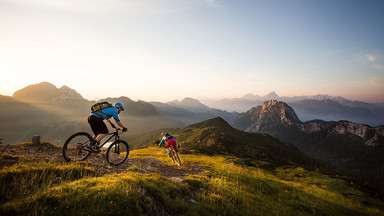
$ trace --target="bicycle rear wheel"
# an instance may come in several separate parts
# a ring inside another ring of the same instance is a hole
[[[86,159],[91,153],[90,149],[85,148],[90,145],[92,139],[91,135],[85,132],[78,132],[69,137],[66,141],[63,147],[63,155],[64,159],[68,162],[73,161],[81,161]]]
[[[129,152],[129,147],[128,143],[123,140],[118,140],[114,142],[108,147],[106,154],[106,160],[112,165],[118,165],[123,163],[128,158]]]

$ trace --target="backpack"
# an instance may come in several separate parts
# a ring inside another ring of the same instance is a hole
[[[102,110],[103,109],[111,107],[112,107],[114,106],[106,101],[104,102],[100,102],[95,104],[91,106],[91,113],[94,113]]]

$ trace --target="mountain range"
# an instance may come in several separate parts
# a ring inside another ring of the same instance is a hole
[[[366,118],[381,109],[381,105],[349,101],[342,98],[334,98],[320,95],[315,99],[305,99],[295,102],[287,103],[275,100],[268,100],[259,105],[251,105],[246,112],[239,113],[211,108],[192,98],[186,98],[180,101],[171,101],[167,103],[156,102],[134,101],[127,97],[106,98],[99,101],[121,102],[127,110],[120,114],[122,122],[129,128],[128,134],[133,137],[124,134],[122,138],[134,143],[136,139],[144,137],[143,133],[155,131],[150,138],[158,137],[163,128],[172,128],[167,130],[179,132],[184,143],[185,151],[196,151],[214,154],[220,149],[220,154],[233,154],[240,155],[246,163],[252,163],[254,156],[266,155],[274,161],[284,160],[284,163],[294,162],[298,158],[304,161],[303,157],[297,157],[299,150],[309,156],[325,161],[348,171],[365,182],[375,185],[384,186],[384,157],[384,126],[374,126],[337,119],[337,115],[344,115],[348,116],[366,112]],[[74,90],[65,86],[59,88],[47,82],[29,86],[16,92],[13,96],[0,96],[0,138],[4,144],[8,144],[29,141],[33,135],[40,135],[43,141],[49,141],[61,144],[72,134],[79,131],[91,132],[86,119],[89,114],[91,105],[97,102],[87,100]],[[334,114],[331,119],[303,121],[297,110],[311,114],[318,113],[318,117]],[[270,148],[275,149],[276,142],[279,146],[277,152],[261,151]],[[262,98],[266,99],[277,97],[277,93],[272,93]],[[267,142],[259,145],[252,146],[263,140]],[[247,99],[253,99],[253,95],[247,95]],[[182,133],[176,128],[184,128]],[[383,121],[377,116],[378,123]]]
[[[98,101],[122,102],[127,109],[121,115],[122,121],[127,123],[131,133],[136,134],[163,127],[182,127],[219,116],[232,125],[240,113],[225,111],[231,110],[231,106],[242,106],[248,109],[263,104],[265,99],[282,98],[288,101],[296,101],[288,104],[295,109],[298,118],[302,121],[317,119],[328,121],[348,120],[353,122],[362,123],[374,126],[384,124],[384,106],[380,104],[371,104],[362,102],[350,101],[341,97],[333,97],[325,95],[318,95],[311,97],[279,97],[275,92],[262,97],[250,94],[238,99],[225,99],[228,105],[223,109],[212,108],[195,99],[187,97],[180,101],[176,100],[165,103],[157,102],[134,101],[127,97],[111,98],[105,98]],[[37,84],[28,86],[15,92],[13,96],[0,96],[0,120],[5,123],[0,124],[0,137],[5,143],[22,142],[37,134],[47,139],[61,143],[68,137],[68,133],[79,130],[90,131],[86,119],[89,112],[89,107],[96,102],[85,99],[75,90],[65,86],[58,88],[47,81]]]
[[[266,101],[271,100],[276,100],[285,102],[295,109],[296,113],[301,121],[307,121],[316,119],[320,119],[328,121],[334,121],[345,120],[375,126],[384,124],[384,103],[369,103],[358,101],[352,101],[342,97],[338,96],[335,97],[324,94],[320,94],[312,96],[304,96],[282,97],[278,96],[275,91],[264,96],[260,96],[251,94],[244,95],[242,98],[223,99],[215,101],[213,100],[208,100],[204,101],[208,106],[229,111],[244,112],[253,107],[261,105]]]
[[[239,114],[233,126],[238,129],[254,133],[267,133],[287,143],[292,143],[299,148],[300,151],[310,156],[330,163],[336,166],[350,171],[352,175],[358,176],[371,184],[384,186],[384,156],[384,125],[373,127],[348,121],[329,122],[321,120],[315,120],[304,122],[300,121],[296,114],[294,109],[284,102],[274,100],[267,101],[261,106],[254,107],[244,113]]]
[[[59,88],[47,82],[43,82],[38,84],[28,86],[15,92],[12,96],[4,96],[0,95],[0,120],[2,123],[0,126],[0,137],[4,143],[15,143],[28,141],[33,135],[39,135],[44,139],[60,144],[64,142],[69,135],[78,131],[84,131],[91,132],[87,122],[87,116],[89,115],[91,105],[100,101],[107,101],[111,103],[121,102],[124,106],[126,111],[120,113],[120,118],[130,130],[130,134],[136,134],[157,129],[163,127],[182,127],[218,116],[222,116],[227,122],[234,122],[237,113],[232,113],[207,107],[193,99],[187,98],[178,103],[175,101],[167,103],[138,101],[134,101],[127,97],[111,98],[105,98],[98,101],[90,101],[82,97],[78,92],[66,86]]]

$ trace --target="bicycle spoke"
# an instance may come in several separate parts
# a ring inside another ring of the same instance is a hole
[[[85,160],[89,155],[91,153],[89,149],[86,148],[89,146],[91,140],[91,136],[88,134],[84,132],[80,132],[73,135],[69,138],[68,138],[63,147],[63,155],[65,159],[69,162],[70,161],[78,161]]]

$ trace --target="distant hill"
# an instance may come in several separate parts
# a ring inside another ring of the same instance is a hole
[[[320,120],[316,120],[305,122],[301,122],[297,117],[293,108],[283,102],[279,102],[275,100],[266,102],[261,106],[255,107],[244,113],[239,114],[238,118],[234,124],[235,128],[249,132],[266,133],[278,138],[283,141],[295,144],[301,151],[311,156],[331,163],[338,166],[346,169],[375,184],[380,184],[384,179],[384,158],[381,156],[384,155],[384,126],[371,127],[367,125],[354,123],[348,121],[328,122]]]
[[[262,96],[250,94],[247,94],[240,98],[227,98],[215,101],[213,100],[208,100],[204,102],[209,105],[211,107],[232,111],[240,112],[244,112],[248,110],[253,107],[255,107],[261,105],[266,101],[271,100],[276,100],[283,101],[288,103],[306,99],[311,99],[314,97],[312,96],[304,96],[284,97],[280,97],[274,90],[266,95]]]
[[[32,85],[15,92],[13,97],[8,97],[4,96],[0,97],[0,121],[2,122],[0,126],[0,136],[5,144],[30,141],[32,136],[36,135],[40,135],[43,140],[54,142],[58,144],[63,144],[66,139],[72,134],[79,131],[85,131],[91,133],[87,118],[90,112],[90,107],[97,101],[89,101],[85,99],[75,91],[65,86],[58,88],[47,82]],[[150,104],[140,101],[135,102],[125,96],[118,98],[109,98],[99,100],[101,101],[108,101],[111,103],[121,102],[125,107],[126,111],[122,112],[120,119],[128,128],[130,134],[140,133],[161,127],[184,126],[185,124],[168,118],[160,113]]]
[[[4,143],[15,143],[29,141],[33,135],[40,135],[44,140],[62,144],[72,134],[79,131],[91,132],[87,120],[90,110],[91,105],[97,102],[84,99],[81,95],[74,90],[66,86],[59,88],[47,82],[40,83],[28,86],[15,92],[12,97],[4,96],[0,97],[0,135]],[[157,103],[152,104],[144,101],[134,101],[127,97],[122,96],[117,98],[106,98],[98,100],[112,103],[120,102],[125,106],[125,111],[120,114],[120,120],[129,128],[129,134],[135,134],[153,130],[164,127],[181,127],[218,116],[222,116],[227,120],[233,122],[237,113],[230,113],[220,110],[208,108],[201,104],[194,107],[205,107],[207,110],[202,113],[191,112],[179,106],[192,106],[197,100],[189,98],[184,100],[177,106],[167,104]]]
[[[132,100],[127,97],[123,97],[115,98],[107,98],[99,100],[99,102],[102,101],[107,101],[113,104],[117,103],[118,102],[122,103],[125,109],[125,111],[121,113],[121,115],[128,116],[138,116],[136,117],[143,116],[160,116],[161,114],[157,111],[155,107],[148,103],[143,101],[138,101],[136,102]]]
[[[79,100],[84,101],[85,99],[78,93],[74,90],[66,86],[59,88],[50,83],[46,82],[43,82],[38,84],[28,86],[20,90],[16,91],[13,95],[14,98],[18,100],[33,102],[61,101],[72,100]]]
[[[318,162],[302,154],[294,145],[284,143],[270,135],[258,133],[249,133],[235,129],[231,126],[222,118],[217,117],[179,129],[161,129],[136,136],[127,137],[134,148],[141,148],[153,145],[157,145],[160,140],[160,135],[161,131],[166,131],[176,136],[182,153],[197,153],[211,155],[229,155],[239,157],[248,165],[256,166],[255,161],[263,161],[264,166],[270,166],[300,164],[300,165],[326,167]]]
[[[234,129],[225,121],[222,118],[219,117],[189,126],[178,132],[178,137],[182,140],[180,143],[184,151],[197,151],[204,154],[208,154],[212,155],[216,154],[225,155],[232,155],[250,160],[262,158],[271,163],[288,164],[296,161],[302,160],[303,157],[296,147],[292,145],[283,143],[273,137],[266,134],[248,133]]]
[[[166,103],[169,105],[175,107],[181,108],[188,111],[199,115],[195,115],[195,119],[199,119],[200,117],[200,121],[205,120],[216,117],[221,117],[231,124],[233,123],[238,113],[236,112],[228,112],[224,110],[217,109],[211,108],[201,103],[199,100],[187,97],[180,101],[176,100],[169,102]],[[161,105],[158,103],[156,103],[157,107],[164,112],[169,112],[166,110],[164,110],[165,105]],[[177,115],[181,113],[180,110],[172,109],[175,110]],[[193,123],[200,122],[198,121],[194,121]],[[187,116],[189,115],[186,112]]]
[[[307,121],[315,119],[320,119],[328,121],[348,120],[353,122],[371,125],[371,126],[384,125],[384,106],[377,104],[370,104],[361,102],[357,102],[349,101],[345,99],[331,99],[327,99],[317,100],[313,99],[309,99],[297,101],[298,102],[289,103],[289,105],[293,107],[300,117],[301,121]]]
[[[210,108],[202,103],[196,99],[195,99],[187,97],[180,101],[176,100],[168,102],[166,103],[177,107],[180,107],[192,112],[199,113],[203,113],[207,112]]]
[[[179,106],[175,106],[167,103],[155,102],[150,102],[151,106],[152,104],[158,112],[164,115],[181,122],[184,122],[185,124],[184,126],[209,119],[215,117],[207,112],[205,113],[196,113],[188,110]]]

